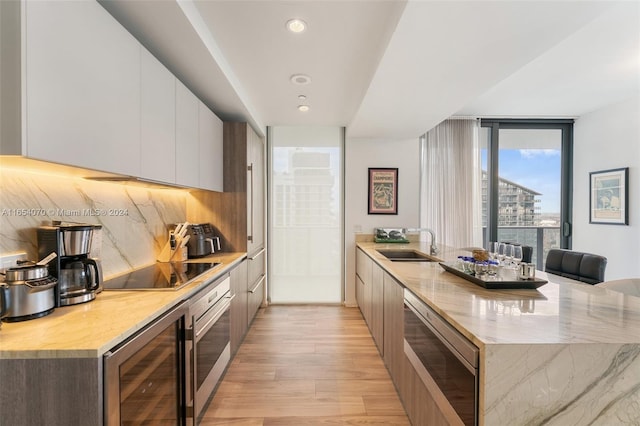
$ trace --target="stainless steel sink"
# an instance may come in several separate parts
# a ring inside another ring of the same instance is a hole
[[[386,250],[384,249],[382,250],[376,250],[381,254],[386,257],[390,260],[396,262],[434,262],[438,260],[414,250],[394,250],[390,249]]]

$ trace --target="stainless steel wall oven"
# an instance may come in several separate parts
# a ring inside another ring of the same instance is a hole
[[[182,303],[141,331],[133,337],[104,355],[105,399],[105,425],[111,426],[148,424],[159,425],[184,425],[185,416],[184,379],[184,327],[187,304]]]
[[[187,320],[186,344],[187,352],[187,412],[188,422],[196,423],[229,362],[230,358],[230,305],[232,297],[230,293],[230,278],[228,274],[208,286],[192,299]]]
[[[404,290],[404,350],[407,357],[438,405],[442,413],[451,424],[478,425],[478,376],[479,353],[478,348],[408,290]]]

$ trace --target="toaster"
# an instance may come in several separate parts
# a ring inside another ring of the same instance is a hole
[[[188,255],[189,258],[198,258],[207,256],[221,250],[219,237],[214,235],[214,227],[208,223],[201,224],[190,224],[187,234],[191,236],[187,243]]]

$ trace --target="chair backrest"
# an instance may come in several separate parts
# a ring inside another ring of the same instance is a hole
[[[607,258],[598,255],[562,249],[550,249],[546,258],[545,269],[546,272],[581,281],[590,284],[596,284],[604,281]]]

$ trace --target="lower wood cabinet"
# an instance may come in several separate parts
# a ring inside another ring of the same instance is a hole
[[[248,324],[250,325],[264,300],[266,276],[266,269],[265,256],[266,252],[264,248],[260,248],[255,253],[249,254],[247,259],[248,267],[248,310],[247,314]]]
[[[381,267],[373,263],[370,288],[371,294],[369,320],[369,327],[373,338],[381,355],[384,355],[384,297],[383,276],[384,272]]]
[[[404,287],[380,266],[370,258],[361,250],[357,248],[356,265],[356,299],[374,340],[381,354],[409,418],[414,425],[426,425],[435,426],[448,424],[430,393],[407,358],[404,352]]]
[[[403,287],[387,273],[383,271],[383,288],[384,292],[383,299],[383,327],[384,351],[383,358],[386,366],[397,388],[400,389],[399,379],[402,373],[403,364],[405,360],[403,346],[403,316],[404,302]]]
[[[358,249],[356,252],[356,298],[363,317],[370,328],[371,292],[371,286],[373,262],[362,250]]]
[[[49,359],[36,358],[32,359],[0,359],[0,384],[2,388],[0,404],[0,425],[22,426],[33,425],[62,426],[75,425],[102,425],[103,417],[102,395],[103,377],[102,358],[57,358]]]
[[[356,253],[356,299],[359,307],[372,335],[380,354],[384,354],[384,321],[383,302],[384,298],[383,283],[383,269],[379,266],[361,250],[359,248]]]
[[[434,398],[423,382],[414,368],[403,353],[405,360],[401,366],[402,372],[399,378],[399,385],[398,390],[406,412],[413,425],[448,426],[451,424],[442,413]]]
[[[231,282],[231,291],[232,297],[230,311],[230,343],[232,356],[236,353],[248,329],[248,275],[247,260],[244,260],[230,272]]]
[[[365,285],[361,278],[356,273],[356,301],[365,321],[368,316],[368,304],[365,304]]]

